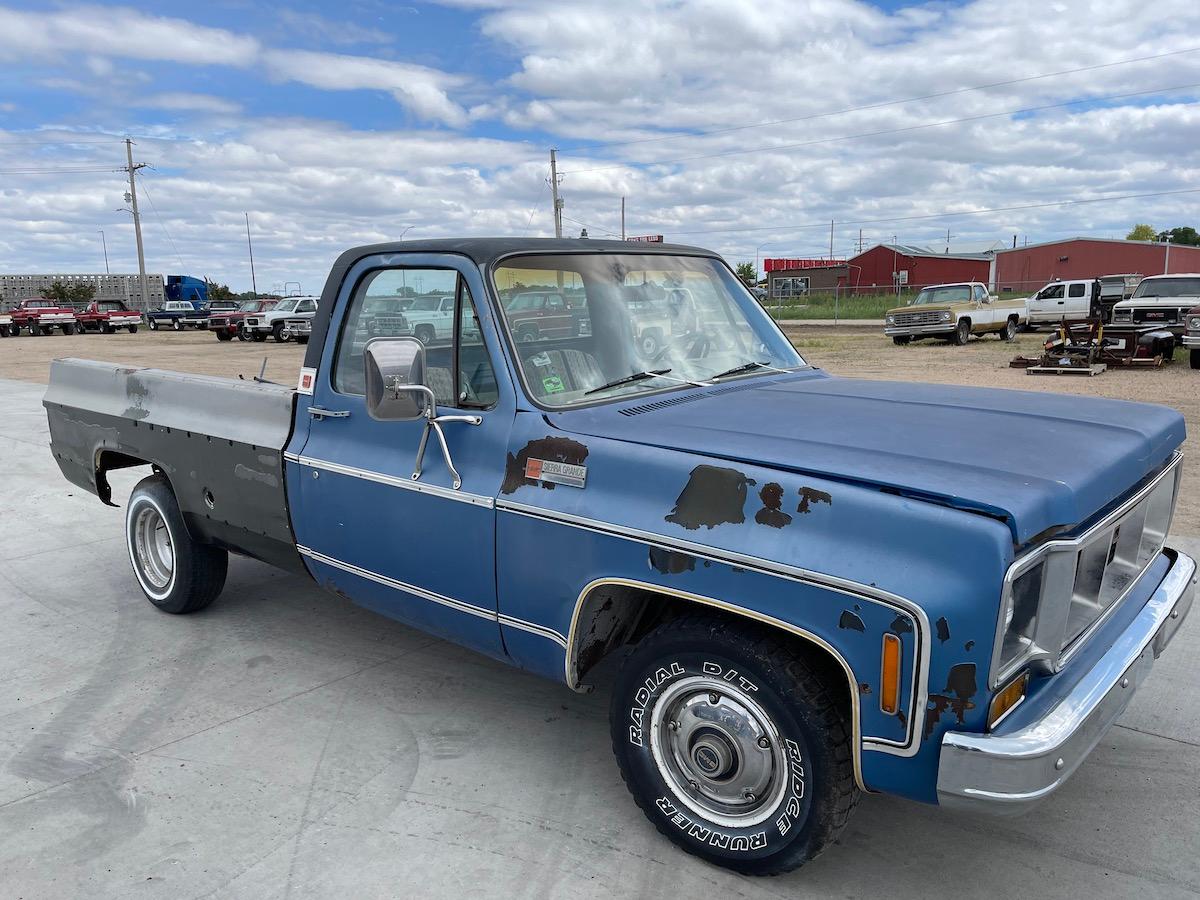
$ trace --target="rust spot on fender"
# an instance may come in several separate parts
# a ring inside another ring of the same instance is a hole
[[[812,510],[812,505],[820,503],[831,505],[831,495],[827,492],[818,490],[808,487],[802,487],[800,490],[800,501],[797,510],[800,514],[809,514]]]
[[[975,708],[975,704],[972,699],[977,692],[976,664],[972,663],[963,663],[953,666],[948,675],[946,686],[943,694],[931,694],[928,699],[925,722],[924,737],[929,738],[944,713],[948,710],[954,712],[958,725],[965,724],[965,713]]]
[[[584,465],[589,452],[586,446],[578,442],[567,438],[549,436],[530,441],[515,455],[508,452],[504,478],[500,490],[502,494],[512,494],[522,485],[539,486],[552,491],[556,485],[551,482],[525,478],[526,466],[529,459],[549,460],[574,465]]]
[[[913,628],[909,619],[902,615],[897,615],[889,627],[890,631],[898,635],[912,632]]]
[[[861,682],[859,686],[860,693],[866,695],[871,693],[871,689],[870,684],[866,682]]]
[[[722,524],[741,524],[745,522],[744,508],[747,497],[747,486],[757,483],[738,470],[707,465],[698,465],[692,470],[688,482],[680,493],[672,510],[664,519],[688,530],[697,530],[702,526],[710,529]]]
[[[839,619],[839,628],[861,632],[865,632],[865,625],[861,617],[855,613],[849,610],[843,610]]]
[[[964,651],[970,652],[973,648],[975,644],[975,640],[968,640],[964,645]]]
[[[649,563],[652,568],[663,574],[677,574],[695,569],[696,559],[693,555],[652,546],[649,551]]]
[[[936,632],[938,640],[943,643],[950,639],[950,631],[947,619],[943,616],[937,620],[935,624]]]
[[[759,497],[763,504],[763,508],[756,513],[755,518],[756,523],[776,528],[783,528],[792,522],[792,516],[781,510],[784,493],[782,486],[775,482],[769,482],[763,486],[759,493]]]

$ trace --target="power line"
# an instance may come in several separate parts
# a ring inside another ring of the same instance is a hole
[[[721,151],[663,160],[640,162],[628,162],[568,171],[560,174],[566,176],[593,172],[637,167],[660,166],[690,161],[756,153],[775,152],[858,139],[907,133],[950,125],[1055,109],[1086,103],[1096,103],[1195,88],[1200,87],[1200,82],[1118,94],[1080,98],[1063,102],[983,114],[890,129],[886,129],[778,145]]]
[[[61,174],[80,174],[124,171],[118,168],[95,166],[82,166],[60,167],[51,168],[30,166],[21,168],[0,169],[0,175],[38,175]]]
[[[917,102],[1055,77],[1086,72],[1191,53],[1200,51],[1200,46],[1163,53],[1035,75],[906,98],[884,101],[831,111],[752,124],[728,127],[674,135],[666,135],[622,141],[601,142],[579,147],[567,148],[567,152],[580,152],[617,146],[626,146],[707,136],[823,118]]]
[[[150,204],[154,215],[172,248],[176,256],[180,266],[180,272],[185,269],[182,259],[178,251],[174,241],[161,217],[147,188],[145,180],[142,181],[142,190]]]
[[[9,140],[0,138],[0,147],[12,145],[59,145],[92,144],[122,143],[120,138],[90,139],[30,140],[23,139],[17,140]]]
[[[1008,212],[1136,199],[1195,194],[1200,193],[1200,188],[1184,189],[1069,200],[962,211],[880,218],[837,221],[838,226],[854,226],[885,223],[949,218],[1001,212]],[[714,228],[682,231],[672,230],[672,234],[682,235],[797,230],[829,227],[829,219],[821,222],[767,226]]]

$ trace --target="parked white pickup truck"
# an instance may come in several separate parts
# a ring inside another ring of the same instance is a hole
[[[1031,326],[1042,324],[1057,324],[1062,321],[1082,321],[1091,317],[1093,301],[1098,303],[1104,320],[1109,322],[1114,304],[1130,297],[1143,276],[1136,274],[1103,275],[1099,278],[1055,281],[1048,284],[1027,300],[1028,321]]]
[[[436,340],[448,340],[452,337],[455,303],[454,294],[439,294],[416,297],[404,310],[404,315],[412,331],[412,335],[426,345]]]
[[[1113,309],[1112,320],[1114,324],[1133,324],[1160,325],[1174,332],[1177,338],[1182,337],[1185,327],[1185,316],[1189,309],[1200,304],[1200,274],[1189,273],[1151,276],[1142,279],[1131,298],[1116,304]]]

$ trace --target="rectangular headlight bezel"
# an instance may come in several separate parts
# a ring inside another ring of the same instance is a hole
[[[988,686],[994,691],[1025,665],[1036,673],[1051,674],[1060,670],[1121,604],[1165,545],[1178,496],[1182,454],[1178,450],[1164,467],[1126,500],[1078,536],[1048,541],[1020,557],[1010,565],[1003,582]],[[1143,541],[1138,548],[1136,573],[1127,578],[1122,588],[1080,633],[1068,636],[1068,622],[1076,592],[1077,567],[1081,550],[1108,536],[1114,545],[1127,516],[1168,480],[1170,492],[1169,506],[1156,498],[1143,510],[1136,510],[1135,516],[1154,514],[1158,518],[1157,527],[1143,529]],[[1009,610],[1018,599],[1013,593],[1021,578],[1040,565],[1042,573],[1036,612],[1036,626],[1018,654],[1004,659]]]

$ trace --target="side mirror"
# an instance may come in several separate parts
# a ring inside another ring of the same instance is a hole
[[[411,421],[429,416],[434,393],[425,385],[425,347],[420,341],[412,337],[383,337],[369,340],[364,347],[365,397],[368,413],[374,419],[384,421]]]

